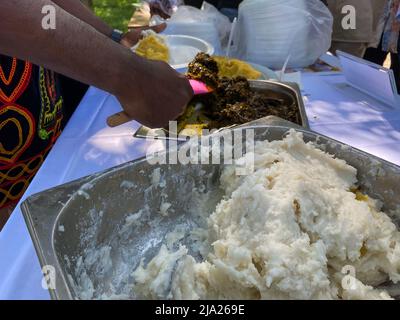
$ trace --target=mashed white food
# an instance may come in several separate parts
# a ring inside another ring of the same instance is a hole
[[[173,250],[171,246],[163,245],[158,255],[147,264],[143,261],[133,274],[135,282],[134,291],[139,298],[164,299],[387,299],[391,298],[388,294],[372,287],[389,280],[396,282],[400,280],[400,233],[387,215],[381,211],[379,202],[365,196],[356,195],[354,191],[357,185],[356,169],[309,144],[304,143],[301,134],[292,131],[283,141],[257,143],[255,150],[255,171],[250,176],[235,176],[235,166],[227,167],[222,174],[221,183],[226,195],[209,218],[205,243],[210,249],[202,261],[191,256],[185,246]],[[342,270],[354,270],[354,274],[346,274]]]

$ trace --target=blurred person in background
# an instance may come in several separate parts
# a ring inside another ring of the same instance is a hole
[[[179,5],[183,4],[183,0],[147,0],[146,3],[148,3],[150,8],[150,14],[151,16],[156,15],[158,15],[165,19],[169,18]]]
[[[378,41],[371,43],[364,56],[364,59],[380,65],[383,65],[389,55],[391,59],[391,64],[390,68],[393,70],[395,77],[398,91],[400,94],[400,13],[400,0],[389,0],[379,23],[378,32]]]
[[[227,16],[232,20],[238,15],[238,7],[242,0],[207,0],[208,3],[211,4],[221,11],[221,13],[225,14]],[[178,2],[178,4],[182,4],[195,7],[200,9],[204,1],[202,0],[184,0]],[[178,1],[176,0],[148,0],[152,3],[163,2],[170,2],[175,3]]]
[[[152,17],[155,16],[159,16],[164,19],[169,19],[179,5],[183,4],[183,0],[144,0],[137,4],[132,17],[128,25],[129,29],[133,31],[149,25]]]
[[[335,54],[337,50],[340,50],[359,57],[363,57],[370,43],[375,41],[379,32],[379,21],[382,16],[388,0],[326,0],[327,4],[334,18],[334,25],[333,30],[331,52]],[[347,29],[343,27],[343,22],[348,13],[343,13],[342,11],[345,6],[355,7],[356,29]]]
[[[185,5],[186,5],[195,6],[193,7],[201,8],[203,1],[204,0],[186,0],[184,1]],[[219,2],[219,0],[209,0],[207,2],[217,7]]]

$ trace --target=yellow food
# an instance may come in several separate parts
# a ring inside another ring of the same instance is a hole
[[[201,113],[202,104],[190,104],[186,109],[184,113],[178,119],[178,132],[180,135],[191,136],[198,135],[202,135],[202,131],[208,127],[209,119]]]
[[[262,73],[256,70],[249,64],[240,60],[225,58],[227,57],[214,56],[213,59],[215,59],[218,65],[219,71],[219,76],[222,77],[234,78],[235,77],[241,76],[251,80],[255,80],[261,77]]]
[[[207,128],[207,124],[187,124],[184,128],[184,129],[179,132],[180,134],[180,135],[192,137],[190,136],[198,136],[202,135],[203,131],[203,130]]]
[[[168,63],[170,58],[169,49],[161,37],[154,35],[150,35],[141,40],[138,44],[136,51],[137,54],[148,59],[155,60],[163,61]]]
[[[367,195],[365,195],[359,191],[357,191],[356,194],[356,200],[361,201],[368,202],[369,198]]]

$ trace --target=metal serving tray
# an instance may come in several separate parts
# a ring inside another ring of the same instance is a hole
[[[304,103],[299,86],[295,83],[285,82],[280,82],[272,80],[249,80],[250,86],[254,91],[264,94],[272,98],[282,99],[289,104],[293,105],[298,108],[301,120],[301,126],[307,129],[310,129],[309,123],[305,109]],[[185,141],[189,138],[186,136],[177,136],[177,134],[172,132],[172,133],[165,129],[151,129],[142,125],[135,133],[134,137],[140,138],[161,139]],[[269,117],[258,119],[261,120]],[[234,125],[230,128],[236,127]]]
[[[200,210],[211,213],[222,197],[219,187],[219,181],[222,165],[159,165],[151,166],[146,160],[140,159],[114,168],[29,197],[22,205],[22,210],[42,266],[54,266],[56,273],[56,288],[49,291],[53,299],[67,299],[104,298],[103,294],[112,286],[116,289],[121,298],[135,298],[134,293],[129,290],[129,276],[136,268],[141,258],[149,259],[157,253],[166,235],[178,225],[182,225],[186,231],[201,223],[194,212],[200,203],[204,205]],[[392,212],[395,223],[399,223],[400,187],[400,167],[326,137],[298,128],[296,130],[303,132],[305,141],[317,142],[320,148],[345,160],[351,165],[358,169],[358,176],[363,192],[384,202],[384,212]],[[286,126],[253,126],[255,133],[255,140],[281,140],[290,128]],[[109,249],[94,267],[83,268],[84,264],[79,257],[86,256],[89,250],[102,250],[106,245]],[[87,276],[91,281],[95,295],[89,296],[83,294],[82,272],[86,272]],[[146,210],[139,225],[126,228],[126,224],[132,213],[143,212],[139,210]],[[160,207],[166,200],[172,204],[167,217],[160,214]],[[211,196],[207,200],[207,205],[199,201],[199,196],[208,190]],[[288,122],[272,119],[275,124],[288,124]],[[158,175],[163,183],[156,184]],[[399,290],[394,285],[390,290]],[[112,262],[106,269],[105,264]]]

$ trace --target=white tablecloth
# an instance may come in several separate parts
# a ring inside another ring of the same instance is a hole
[[[115,129],[106,128],[105,118],[121,109],[115,98],[95,88],[91,88],[78,108],[26,193],[24,199],[28,196],[63,183],[109,168],[145,155],[149,142],[131,137],[138,125],[134,122]],[[302,79],[307,112],[312,129],[318,132],[349,144],[400,165],[400,110],[393,110],[343,85],[345,79],[340,75],[331,75],[304,74]],[[41,287],[41,269],[30,237],[21,212],[18,207],[0,235],[0,299],[49,299],[49,293]]]

